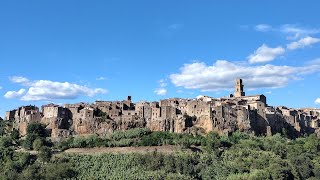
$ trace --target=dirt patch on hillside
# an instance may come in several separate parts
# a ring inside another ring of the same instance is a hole
[[[72,148],[64,151],[64,153],[68,153],[85,154],[92,154],[111,153],[141,153],[156,152],[168,154],[173,153],[180,151],[192,152],[194,150],[190,149],[181,149],[183,148],[177,146],[165,145],[166,146],[162,146],[142,147],[117,147],[109,148],[111,147],[93,148]]]

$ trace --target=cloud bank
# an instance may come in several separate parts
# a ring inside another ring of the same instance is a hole
[[[264,44],[262,46],[257,49],[254,53],[248,56],[248,61],[253,64],[254,63],[262,63],[272,61],[277,57],[285,53],[285,49],[280,46],[279,46],[275,48],[271,48]]]
[[[217,60],[213,65],[208,65],[202,62],[198,62],[189,64],[185,64],[180,68],[180,72],[176,73],[170,75],[170,79],[173,84],[178,87],[183,87],[187,89],[196,89],[204,91],[212,91],[229,90],[233,88],[235,78],[242,78],[246,83],[246,88],[279,88],[284,86],[288,84],[291,80],[295,80],[300,78],[306,74],[320,71],[320,64],[314,63],[307,65],[299,67],[285,66],[279,66],[270,64],[253,66],[249,64],[238,64],[234,62],[230,62],[225,60]]]
[[[14,83],[17,83],[22,85],[28,87],[27,91],[24,89],[20,89],[18,92],[14,91],[8,91],[3,97],[10,98],[19,98],[24,101],[38,101],[45,100],[66,99],[75,99],[81,96],[87,96],[92,97],[98,94],[103,94],[108,92],[104,89],[100,88],[89,88],[89,87],[76,84],[67,82],[56,82],[48,80],[41,80],[31,81],[27,78],[18,76],[8,78]]]
[[[319,43],[320,41],[320,39],[319,38],[315,38],[308,36],[306,37],[294,42],[291,42],[291,43],[287,45],[287,48],[291,50],[299,49],[309,46],[313,44]]]

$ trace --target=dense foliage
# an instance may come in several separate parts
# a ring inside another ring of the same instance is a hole
[[[201,179],[241,179],[245,180],[250,179],[320,179],[320,140],[314,135],[294,140],[290,140],[278,134],[270,137],[257,137],[242,133],[237,132],[230,136],[219,136],[213,133],[208,134],[205,138],[200,138],[203,146],[203,152],[191,153],[184,152],[173,154],[161,154],[156,152],[144,154],[115,154],[91,155],[72,155],[67,157],[74,165],[75,171],[79,172],[78,178],[91,179],[95,177],[102,179]],[[167,135],[170,142],[171,136]],[[151,137],[150,134],[145,137]]]
[[[52,152],[50,147],[46,146],[48,143],[45,138],[44,128],[39,124],[32,124],[28,126],[27,137],[25,140],[19,140],[19,131],[14,130],[10,133],[3,134],[0,138],[0,179],[7,179],[11,180],[24,179],[61,179],[75,177],[76,173],[72,168],[71,170],[72,165],[66,159],[52,158]],[[33,155],[28,152],[21,149],[20,144],[24,144],[28,143],[31,149],[32,149],[31,145],[33,144],[34,149],[39,151],[34,155]],[[29,137],[35,137],[33,138],[28,138]]]
[[[283,179],[320,179],[320,139],[314,135],[299,138],[292,140],[278,134],[266,137],[258,137],[240,132],[236,132],[229,136],[220,136],[214,133],[210,133],[205,136],[169,133],[165,132],[152,132],[145,128],[132,129],[127,131],[118,131],[108,136],[102,137],[96,136],[69,138],[53,146],[46,136],[43,125],[33,123],[28,129],[25,140],[21,140],[17,131],[0,136],[0,179],[63,179],[67,178],[76,179],[220,179],[235,180]],[[118,154],[109,153],[97,155],[66,154],[62,153],[54,155],[52,149],[60,148],[65,149],[75,147],[104,147],[127,146],[160,146],[162,145],[177,145],[183,148],[195,148],[201,151],[196,152],[188,151],[181,151],[174,153],[163,153],[153,152]],[[29,148],[34,150],[38,153],[32,154],[27,151],[20,151],[20,144],[25,146],[26,142]]]
[[[57,144],[57,147],[62,150],[70,148],[80,148],[103,147],[119,147],[140,146],[150,146],[173,145],[180,145],[184,147],[188,147],[192,145],[199,146],[201,145],[205,138],[203,136],[197,135],[180,134],[164,132],[152,132],[146,128],[137,128],[124,131],[116,131],[109,136],[101,137],[94,135],[83,137],[70,138],[63,140]]]

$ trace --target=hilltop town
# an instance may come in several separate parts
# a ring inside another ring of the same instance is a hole
[[[228,97],[218,98],[214,98],[206,96],[200,96],[194,99],[190,99],[172,98],[160,100],[160,102],[141,102],[133,103],[130,95],[126,100],[120,101],[97,101],[91,104],[87,103],[67,104],[61,106],[53,104],[44,105],[40,108],[35,106],[23,106],[13,110],[6,112],[5,120],[14,122],[14,128],[18,129],[21,135],[25,135],[28,124],[35,122],[39,122],[45,124],[48,131],[53,138],[66,137],[78,135],[84,135],[95,134],[102,135],[110,133],[116,130],[125,130],[138,127],[146,127],[153,131],[164,131],[178,133],[191,133],[204,134],[212,131],[222,134],[229,134],[237,130],[250,133],[257,135],[270,135],[285,131],[291,137],[296,137],[306,134],[315,133],[320,136],[320,130],[319,126],[320,118],[320,109],[295,109],[282,106],[276,107],[267,105],[267,98],[263,94],[246,96],[242,79],[237,79],[235,85],[235,92]]]

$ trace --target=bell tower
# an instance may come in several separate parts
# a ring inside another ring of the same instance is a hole
[[[242,79],[236,79],[235,90],[234,96],[237,97],[245,96],[245,92],[243,90],[244,85],[242,83]]]

